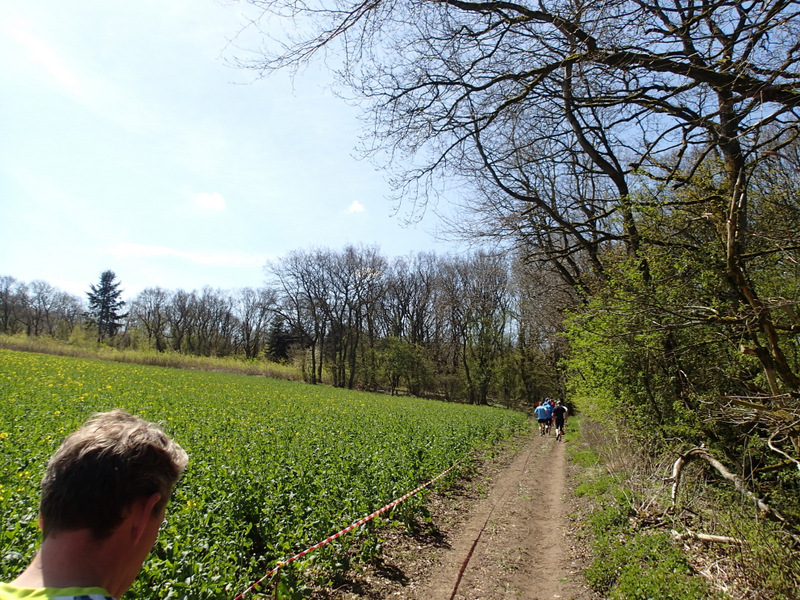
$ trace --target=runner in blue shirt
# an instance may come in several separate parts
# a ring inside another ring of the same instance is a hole
[[[537,418],[539,424],[540,436],[544,436],[547,422],[549,418],[548,416],[548,410],[544,403],[536,405],[535,411]]]
[[[552,401],[548,397],[545,401],[544,405],[547,410],[547,420],[545,428],[545,433],[549,435],[552,424],[553,410],[554,409]]]

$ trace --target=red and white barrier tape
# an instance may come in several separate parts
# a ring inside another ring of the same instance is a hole
[[[462,458],[446,470],[427,482],[401,497],[393,501],[376,511],[303,551],[283,561],[279,561],[274,568],[240,594],[233,599],[240,600],[247,594],[253,591],[263,582],[278,572],[280,568],[290,563],[299,559],[313,551],[330,543],[345,534],[350,532],[392,508],[422,490],[428,487],[451,471],[465,459]]]

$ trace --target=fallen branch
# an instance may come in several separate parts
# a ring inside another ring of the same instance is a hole
[[[690,450],[679,457],[673,465],[672,476],[667,480],[673,482],[671,496],[672,504],[676,504],[679,483],[683,468],[691,461],[697,458],[701,458],[711,465],[723,478],[731,482],[743,497],[752,502],[761,515],[782,524],[785,532],[800,546],[800,534],[792,523],[777,511],[766,504],[763,500],[747,489],[741,479],[732,473],[720,462],[711,455],[705,448],[698,447]]]
[[[779,429],[772,434],[768,440],[768,445],[770,449],[779,454],[794,464],[800,471],[800,461],[786,453],[775,445],[775,438],[784,431],[788,431],[795,430],[800,422],[799,420],[785,427]],[[797,445],[793,439],[792,441],[796,448]]]
[[[726,536],[722,536],[698,533],[688,530],[684,533],[680,533],[675,530],[671,530],[672,538],[678,541],[689,539],[712,543],[721,543],[743,545],[744,541],[739,539]]]

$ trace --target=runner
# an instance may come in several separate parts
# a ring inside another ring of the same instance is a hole
[[[554,408],[552,400],[550,398],[546,398],[544,404],[547,410],[547,420],[545,428],[545,434],[549,435],[553,422],[553,414]]]
[[[545,431],[548,419],[547,414],[548,410],[544,404],[545,403],[541,403],[536,406],[535,411],[536,415],[539,425],[540,436],[545,435]]]
[[[562,440],[564,427],[568,412],[567,407],[563,405],[560,399],[553,410],[553,416],[555,421],[556,435],[557,441]]]

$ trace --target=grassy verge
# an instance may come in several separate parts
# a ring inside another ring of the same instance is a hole
[[[722,599],[728,596],[712,588],[708,581],[700,575],[684,549],[673,542],[669,527],[646,517],[648,503],[642,490],[631,484],[631,473],[619,471],[621,456],[611,457],[600,452],[587,441],[583,423],[573,417],[567,436],[571,461],[581,467],[581,481],[574,490],[587,515],[584,525],[591,547],[592,561],[585,574],[586,580],[598,594],[611,600],[645,600],[655,598],[668,598],[672,600]],[[610,463],[614,463],[614,470],[609,469]]]
[[[22,335],[11,336],[0,334],[0,348],[19,351],[36,352],[77,358],[105,360],[118,362],[175,368],[200,370],[259,376],[292,381],[302,381],[302,373],[297,367],[261,360],[247,359],[232,357],[205,357],[186,355],[171,351],[161,352],[150,350],[119,349],[99,344],[70,344],[45,337],[29,337]]]
[[[580,468],[580,480],[573,491],[580,504],[584,530],[593,559],[585,574],[586,580],[601,596],[612,600],[658,598],[678,600],[701,598],[743,600],[790,600],[798,598],[800,586],[800,549],[790,535],[755,509],[752,502],[746,499],[704,462],[691,463],[684,470],[676,502],[671,502],[672,481],[668,479],[674,461],[685,449],[648,454],[621,438],[618,432],[603,431],[596,423],[572,419],[568,437],[571,462]],[[784,502],[785,514],[797,518],[791,510],[797,503]]]

